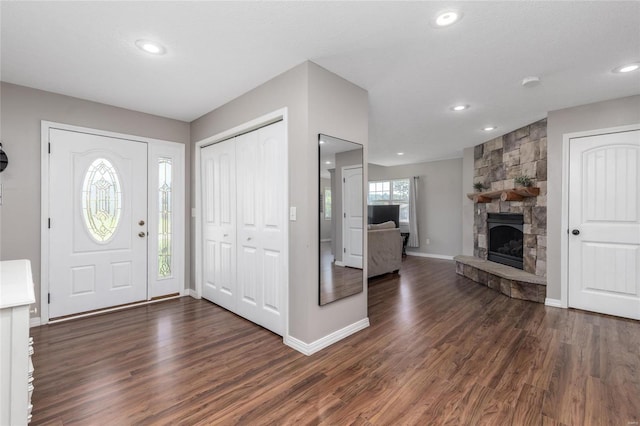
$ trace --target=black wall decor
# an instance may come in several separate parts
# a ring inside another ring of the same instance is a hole
[[[0,172],[4,171],[8,165],[8,158],[6,154],[3,150],[2,147],[2,143],[0,143]]]

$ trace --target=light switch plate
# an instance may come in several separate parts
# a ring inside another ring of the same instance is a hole
[[[290,221],[296,221],[297,219],[297,210],[295,206],[291,206],[290,209],[290,218],[289,216]]]

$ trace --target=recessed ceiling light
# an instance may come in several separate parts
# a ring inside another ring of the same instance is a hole
[[[488,127],[484,127],[483,130],[486,131],[491,131],[496,129],[496,127],[494,126],[486,126]]]
[[[331,161],[325,161],[325,164],[331,164]]]
[[[136,41],[135,44],[139,49],[147,53],[155,55],[162,55],[166,53],[165,47],[160,44],[156,42],[141,39]]]
[[[326,142],[324,140],[320,140],[319,143],[319,144],[323,144]]]
[[[628,64],[620,66],[612,70],[612,72],[617,73],[626,73],[634,71],[640,69],[640,64],[638,63],[630,63],[632,64]]]
[[[398,152],[397,155],[400,156],[404,155],[404,152]]]
[[[451,110],[456,111],[461,111],[465,110],[469,108],[469,105],[456,105],[452,107],[451,106]]]
[[[440,27],[445,27],[451,25],[456,22],[460,19],[462,14],[456,11],[449,10],[441,12],[437,15],[435,20],[435,24]]]

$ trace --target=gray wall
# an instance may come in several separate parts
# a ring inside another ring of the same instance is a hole
[[[640,95],[601,102],[549,112],[547,124],[548,162],[548,187],[547,202],[548,206],[547,229],[547,297],[553,299],[561,299],[561,255],[562,173],[562,147],[564,134],[633,124],[640,124]]]
[[[474,191],[473,187],[474,169],[474,147],[465,148],[463,152],[462,179],[461,198],[462,196],[462,255],[473,256],[474,252],[474,235],[473,231],[474,219],[474,202],[468,198],[466,194]]]
[[[418,206],[418,230],[420,238],[420,246],[416,248],[408,248],[409,251],[432,255],[451,256],[459,255],[462,251],[462,238],[461,227],[463,206],[462,201],[462,172],[463,158],[389,167],[385,167],[369,163],[369,181],[404,178],[419,176]],[[430,238],[430,245],[426,244],[426,238]]]
[[[36,306],[40,312],[40,222],[41,120],[45,120],[108,131],[178,142],[186,144],[185,157],[190,158],[189,127],[187,123],[70,97],[1,82],[0,89],[1,110],[0,115],[0,137],[11,164],[0,176],[3,187],[3,203],[0,207],[0,260],[23,259],[31,260],[36,296]],[[190,282],[189,269],[185,268],[185,283]],[[190,211],[186,208],[187,230],[189,229]],[[189,187],[187,179],[186,197],[188,201]],[[188,162],[185,175],[189,176],[190,171]],[[189,253],[187,249],[185,261],[189,263]],[[186,242],[188,248],[189,235],[187,231]]]
[[[297,207],[297,221],[289,223],[289,334],[304,342],[309,343],[365,318],[367,314],[367,301],[366,286],[364,292],[322,307],[318,306],[319,248],[318,207],[318,132],[354,141],[366,145],[368,137],[368,101],[367,92],[310,62],[305,62],[202,117],[193,122],[191,128],[191,139],[193,143],[284,107],[288,107],[289,205]]]
[[[331,220],[325,220],[324,217],[324,207],[323,210],[319,215],[320,227],[320,240],[329,240],[332,238],[331,233]],[[320,191],[324,200],[324,192],[325,188],[331,189],[331,180],[329,179],[321,178]],[[332,200],[334,195],[332,191]],[[332,211],[333,214],[333,208]]]

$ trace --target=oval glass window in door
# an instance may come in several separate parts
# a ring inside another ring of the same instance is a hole
[[[88,232],[96,242],[101,243],[109,241],[116,231],[120,220],[122,201],[122,195],[120,183],[117,172],[110,161],[104,158],[97,158],[89,167],[84,178],[82,193],[82,215]]]

